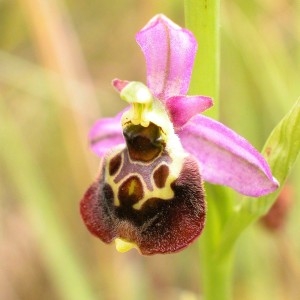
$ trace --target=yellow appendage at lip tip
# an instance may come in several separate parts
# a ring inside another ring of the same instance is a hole
[[[121,253],[124,253],[134,248],[138,249],[137,245],[134,243],[126,241],[120,238],[116,238],[115,241],[116,250]]]

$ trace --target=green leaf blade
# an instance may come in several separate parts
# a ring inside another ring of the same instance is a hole
[[[280,188],[273,193],[260,198],[254,199],[248,197],[244,199],[241,205],[241,209],[251,210],[249,212],[254,214],[258,218],[268,212],[268,211],[276,200],[286,180],[290,173],[300,151],[300,97],[293,107],[283,119],[279,123],[272,132],[267,141],[263,149],[262,153],[269,164],[274,177],[280,182]],[[253,205],[249,205],[251,201]]]

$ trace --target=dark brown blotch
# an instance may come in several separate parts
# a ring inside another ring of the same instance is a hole
[[[120,152],[119,154],[118,154],[111,159],[109,163],[109,175],[112,176],[116,174],[120,168],[122,161],[122,156]]]
[[[138,176],[132,176],[123,182],[119,189],[118,193],[118,197],[121,204],[121,206],[131,206],[133,205],[142,199],[144,194],[143,187],[142,183]]]
[[[145,162],[149,162],[153,160],[160,155],[165,146],[165,144],[161,137],[161,128],[152,123],[150,123],[148,127],[144,127],[140,125],[130,125],[126,127],[123,133],[125,138],[129,154],[131,159],[137,161]]]
[[[154,171],[153,177],[155,184],[158,188],[163,188],[165,186],[167,179],[169,175],[169,167],[166,165],[161,165],[159,168]]]

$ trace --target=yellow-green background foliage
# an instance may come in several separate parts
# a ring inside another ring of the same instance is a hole
[[[162,12],[184,27],[182,0],[160,1],[120,0],[116,1],[32,0],[9,1],[1,0],[0,6],[0,299],[11,300],[83,300],[106,299],[110,300],[133,299],[195,299],[201,294],[200,270],[197,242],[181,253],[165,256],[143,257],[134,251],[124,254],[117,253],[112,245],[107,246],[89,234],[80,218],[78,206],[80,199],[97,172],[99,159],[89,150],[87,136],[89,128],[98,117],[114,115],[124,105],[109,83],[114,78],[145,81],[145,67],[142,55],[133,37],[155,13]],[[298,0],[223,0],[221,4],[221,117],[223,122],[244,136],[260,149],[272,129],[300,96],[300,6]],[[239,241],[236,254],[234,277],[234,299],[277,300],[300,299],[300,244],[299,225],[300,205],[299,160],[287,183],[282,197],[291,204],[284,227],[272,233],[258,223],[247,231]]]

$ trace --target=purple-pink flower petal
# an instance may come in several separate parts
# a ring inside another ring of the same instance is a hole
[[[117,78],[113,80],[112,83],[113,87],[119,92],[121,92],[123,89],[124,88],[128,85],[129,81],[118,79]]]
[[[136,40],[143,52],[146,60],[147,72],[147,85],[155,96],[162,101],[172,96],[179,95],[185,95],[188,91],[193,65],[197,47],[197,43],[192,33],[189,31],[180,27],[164,16],[162,15],[156,15],[136,36]]]
[[[91,129],[89,135],[89,139],[92,151],[94,151],[97,155],[102,157],[106,152],[110,150],[114,147],[125,143],[124,138],[122,133],[121,120],[122,115],[124,111],[113,118],[104,118],[97,121]]]
[[[167,99],[166,104],[167,109],[172,121],[173,125],[177,128],[182,126],[190,120],[194,116],[199,113],[202,113],[213,105],[213,101],[210,97],[202,96],[174,96]]]
[[[190,120],[186,125],[177,132],[185,149],[199,160],[201,174],[206,181],[216,184],[226,185],[231,187],[242,194],[254,197],[258,197],[274,191],[278,186],[278,182],[272,176],[271,172],[267,163],[260,153],[242,137],[222,124],[205,116],[197,115]]]

